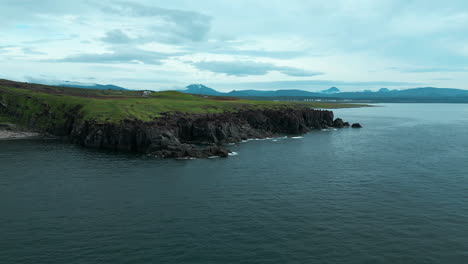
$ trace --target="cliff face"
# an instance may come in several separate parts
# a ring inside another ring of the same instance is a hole
[[[117,124],[112,123],[100,124],[88,121],[74,123],[70,133],[71,141],[86,147],[131,151],[150,154],[160,157],[178,158],[189,157],[205,158],[211,156],[228,156],[229,152],[222,144],[238,142],[250,138],[262,138],[269,137],[279,134],[302,134],[307,132],[312,128],[342,127],[348,125],[339,119],[334,120],[332,111],[313,110],[308,108],[298,109],[286,109],[276,110],[248,110],[236,112],[227,112],[219,114],[168,114],[151,122],[134,121],[127,120]]]
[[[81,114],[81,105],[61,104],[50,104],[46,101],[27,96],[16,95],[3,91],[0,95],[0,112],[15,119],[22,127],[58,136],[67,136],[73,142],[86,147],[129,151],[149,154],[161,157],[175,158],[190,157],[205,158],[211,156],[228,156],[229,152],[223,145],[227,143],[234,143],[250,138],[261,138],[270,137],[280,134],[303,134],[314,128],[338,127],[349,126],[340,119],[334,120],[333,112],[297,107],[293,108],[283,107],[273,109],[253,110],[245,110],[211,114],[190,114],[174,113],[166,114],[150,122],[146,122],[139,120],[126,120],[119,122],[103,122],[85,121]]]
[[[21,128],[54,135],[57,136],[67,136],[69,135],[74,123],[82,119],[80,112],[82,106],[77,104],[72,105],[66,104],[51,104],[45,100],[43,100],[27,95],[15,94],[0,88],[0,114],[7,116],[14,120],[17,125]]]
[[[117,91],[67,88],[0,80],[0,120],[12,120],[19,129],[69,138],[72,142],[87,147],[138,152],[163,157],[193,157],[228,156],[229,150],[223,147],[227,143],[233,143],[252,138],[262,138],[285,134],[303,134],[310,130],[331,127],[341,128],[350,125],[339,119],[334,120],[332,111],[312,110],[312,105],[308,103],[301,104],[284,102],[272,102],[248,100],[240,100],[236,98],[201,96],[186,94],[173,91],[159,92],[143,95],[141,91]],[[327,107],[319,103],[316,107]],[[351,105],[340,105],[347,108]],[[356,123],[353,127],[360,127]]]

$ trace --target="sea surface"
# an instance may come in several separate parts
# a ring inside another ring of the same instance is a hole
[[[239,154],[223,159],[193,160],[162,160],[140,155],[112,153],[86,149],[54,140],[32,140],[0,141],[0,263],[61,263],[282,263],[435,263],[468,264],[468,104],[382,104],[377,107],[335,110],[335,115],[351,122],[360,122],[364,128],[314,131],[300,138],[284,138],[247,142],[230,148]]]

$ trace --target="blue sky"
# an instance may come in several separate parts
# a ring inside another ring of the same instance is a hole
[[[0,26],[0,77],[22,81],[54,83],[61,80],[119,85],[134,89],[152,89],[156,90],[180,88],[192,83],[202,83],[222,91],[234,89],[301,89],[316,91],[336,86],[345,91],[387,88],[396,89],[424,86],[430,86],[468,89],[468,0],[439,1],[429,0],[332,0],[328,1],[300,0],[280,1],[276,0],[214,0],[192,1],[187,0],[153,1],[148,0],[120,1],[0,0],[2,22]]]

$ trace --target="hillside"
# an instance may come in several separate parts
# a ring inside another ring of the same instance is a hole
[[[62,126],[69,115],[74,115],[83,120],[92,120],[96,122],[119,122],[126,119],[146,121],[150,121],[159,117],[164,113],[176,112],[196,114],[211,113],[221,113],[227,111],[234,111],[252,109],[294,108],[306,106],[313,108],[329,108],[356,107],[356,105],[320,103],[287,103],[268,101],[257,101],[226,97],[200,96],[173,91],[155,92],[133,91],[102,90],[49,86],[36,84],[22,83],[5,80],[0,80],[0,112],[22,125],[31,126],[42,129],[46,129],[50,126]]]
[[[94,148],[138,152],[159,157],[169,157],[174,158],[191,157],[206,158],[212,156],[228,156],[229,152],[222,144],[239,142],[246,139],[270,137],[279,134],[300,134],[308,132],[310,128],[346,127],[350,125],[340,119],[335,119],[332,111],[311,109],[317,108],[356,107],[360,105],[305,103],[294,103],[246,100],[236,98],[186,94],[174,91],[156,92],[136,91],[99,90],[49,86],[0,80],[0,122],[14,122],[16,126],[57,136],[65,136],[73,142],[82,146]]]
[[[128,89],[118,86],[110,84],[105,85],[97,84],[93,84],[89,85],[87,84],[83,84],[69,83],[65,82],[65,83],[57,85],[56,86],[68,87],[75,88],[93,89],[102,90],[128,90]]]

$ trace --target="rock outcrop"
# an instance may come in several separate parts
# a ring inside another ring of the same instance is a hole
[[[303,134],[313,129],[333,127],[341,128],[350,125],[339,119],[334,120],[333,112],[304,108],[302,109],[252,110],[214,114],[189,114],[175,113],[167,114],[151,122],[144,122],[137,120],[126,120],[118,124],[112,123],[101,124],[89,121],[81,122],[74,125],[70,133],[70,137],[72,141],[83,146],[87,147],[138,152],[166,158],[181,158],[185,157],[206,158],[212,156],[226,157],[231,152],[222,145],[229,143],[233,143],[252,138],[263,138],[281,134]]]
[[[329,111],[298,107],[254,110],[252,109],[212,114],[167,113],[149,122],[138,120],[124,120],[120,122],[105,122],[85,121],[81,114],[81,105],[70,107],[65,105],[61,108],[51,108],[48,103],[36,98],[24,96],[24,100],[28,100],[38,108],[31,112],[27,105],[19,106],[13,99],[23,95],[7,96],[9,91],[5,91],[0,99],[0,112],[17,120],[26,128],[45,134],[68,137],[75,143],[86,147],[143,153],[160,157],[175,158],[193,157],[202,158],[213,156],[227,157],[230,151],[224,147],[226,143],[233,143],[252,138],[264,138],[284,134],[296,135],[306,133],[312,129],[319,129],[332,127],[341,128],[350,124],[340,119],[334,119],[333,112]]]
[[[272,103],[269,107],[252,104],[245,104],[241,101],[223,102],[234,99],[225,97],[202,99],[188,95],[184,95],[173,92],[162,93],[161,101],[155,99],[158,97],[144,92],[129,93],[126,97],[93,91],[88,92],[65,88],[0,80],[0,115],[15,121],[18,128],[43,134],[69,138],[72,142],[86,147],[143,153],[163,157],[177,158],[190,157],[204,158],[212,156],[226,157],[231,152],[224,147],[227,143],[234,143],[253,138],[263,138],[287,134],[294,135],[306,133],[312,129],[319,129],[332,127],[341,128],[350,125],[339,118],[335,120],[332,111],[316,110],[294,104]],[[161,109],[187,109],[183,102],[200,102],[194,112],[204,112],[204,114],[192,114],[172,112],[160,114]],[[102,111],[109,106],[100,100],[119,98],[123,100],[132,99],[130,103],[126,101],[125,107],[117,107],[109,111]],[[134,98],[147,98],[149,103],[133,111],[135,105],[131,104]],[[114,121],[124,117],[143,116],[153,121],[131,120]],[[230,109],[223,113],[207,113],[220,109]],[[92,107],[93,102],[102,103],[101,107]],[[81,98],[93,98],[99,101],[87,101]],[[0,129],[6,131],[11,128],[3,126]],[[164,103],[166,107],[162,107],[159,103]],[[156,108],[147,111],[151,106]],[[180,102],[183,107],[177,107]],[[38,96],[42,94],[51,96]]]
[[[337,128],[349,127],[350,125],[348,122],[344,122],[341,118],[337,118],[334,122],[333,125],[336,129]]]

